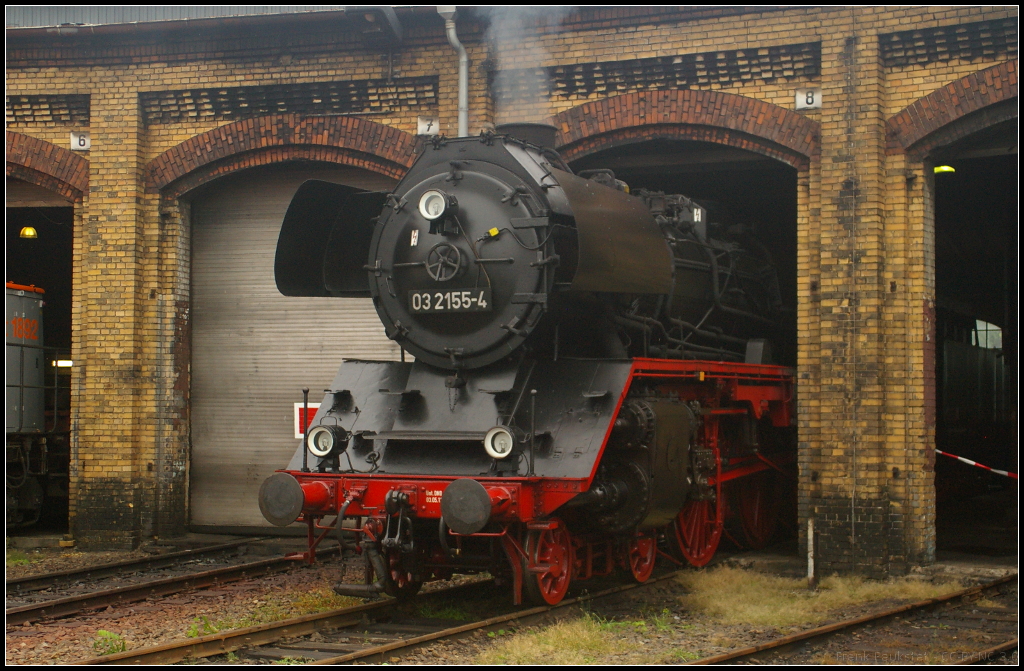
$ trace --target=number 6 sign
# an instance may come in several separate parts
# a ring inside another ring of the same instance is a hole
[[[90,135],[88,131],[73,132],[70,133],[70,143],[72,151],[86,151],[90,149],[91,145]]]

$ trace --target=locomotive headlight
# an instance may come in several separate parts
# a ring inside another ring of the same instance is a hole
[[[433,221],[440,218],[444,215],[448,205],[448,197],[442,192],[438,190],[429,190],[421,196],[419,203],[419,211],[423,217],[429,221]]]
[[[512,435],[506,427],[498,426],[489,430],[483,441],[485,450],[489,456],[495,459],[504,459],[510,455],[514,446],[515,441]]]
[[[310,453],[319,458],[326,457],[337,449],[343,449],[347,444],[349,436],[343,427],[319,425],[309,429],[306,444]]]

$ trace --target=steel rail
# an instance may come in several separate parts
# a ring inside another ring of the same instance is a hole
[[[6,581],[6,590],[8,595],[41,590],[56,585],[84,580],[92,580],[142,570],[164,568],[197,557],[227,552],[240,546],[265,540],[270,537],[258,537],[200,548],[179,551],[135,560],[127,560],[88,567],[28,576]]]
[[[229,653],[243,648],[265,645],[287,638],[308,635],[318,631],[358,625],[372,612],[385,612],[399,603],[394,598],[318,614],[308,615],[272,623],[86,660],[78,664],[143,664],[174,663],[190,657],[194,659]],[[380,663],[396,660],[438,640],[464,638],[477,631],[496,630],[513,622],[520,625],[533,624],[585,603],[624,592],[657,584],[676,577],[683,571],[675,571],[641,584],[622,585],[591,594],[563,600],[559,605],[528,608],[487,619],[308,663],[317,665],[352,663]],[[697,661],[692,663],[721,663],[739,658],[743,655],[773,649],[889,617],[915,609],[938,605],[983,591],[1015,579],[1015,575],[948,595],[902,606],[879,613],[785,637],[772,642]],[[453,595],[461,591],[474,591],[491,581],[466,584],[443,590],[421,594],[419,598]],[[999,650],[1012,649],[1015,643],[1008,648],[1003,644]],[[301,657],[301,650],[295,649],[296,656]]]
[[[387,599],[358,606],[293,618],[274,623],[219,633],[199,638],[89,659],[77,663],[89,665],[114,664],[165,664],[177,662],[189,657],[194,659],[228,653],[247,647],[266,645],[286,638],[307,635],[317,631],[357,625],[370,613],[377,611],[385,612],[399,603],[396,599]],[[422,646],[444,638],[462,638],[478,630],[495,629],[509,622],[516,621],[522,624],[529,624],[561,611],[596,599],[655,584],[676,577],[681,571],[675,571],[640,585],[634,584],[614,587],[589,595],[563,600],[559,605],[528,608],[504,615],[366,649],[361,651],[310,663],[317,664],[329,664],[392,659],[406,655]],[[447,589],[423,593],[417,598],[445,597],[464,592],[472,592],[494,582],[489,580],[461,585]],[[296,650],[296,656],[301,656],[301,651]]]
[[[195,589],[283,571],[300,564],[295,558],[276,557],[206,571],[171,577],[32,604],[10,608],[5,611],[7,624],[21,624],[45,618],[60,618],[86,610],[104,606],[139,601],[156,596],[163,596],[191,589]],[[321,552],[320,556],[338,554],[339,548],[330,548]]]
[[[1011,640],[984,650],[972,653],[968,653],[966,658],[960,661],[952,662],[953,665],[963,665],[984,664],[990,662],[998,655],[1008,653],[1018,648],[1018,637]]]
[[[443,639],[461,639],[480,631],[495,630],[512,622],[522,625],[534,624],[556,614],[592,601],[624,592],[651,586],[676,577],[681,574],[681,569],[640,584],[621,585],[578,597],[566,599],[554,606],[541,606],[529,608],[471,623],[445,629],[439,631],[362,650],[326,659],[309,662],[310,665],[322,665],[345,664],[356,662],[365,663],[380,663],[389,662],[409,654],[421,647]]]
[[[885,621],[907,612],[926,609],[977,594],[1009,582],[1017,580],[1017,573],[983,584],[968,588],[946,595],[899,606],[894,608],[823,626],[778,638],[768,642],[704,658],[686,663],[690,665],[703,665],[735,663],[758,656],[762,653],[779,650],[795,644],[829,636],[840,632],[857,629],[865,625]]]
[[[311,634],[321,630],[337,628],[358,624],[369,614],[378,611],[385,612],[399,604],[399,600],[392,598],[335,610],[296,617],[271,623],[227,631],[201,637],[84,660],[76,663],[82,665],[127,664],[172,664],[187,658],[197,659],[232,652],[241,648],[269,644],[284,638]],[[445,597],[476,590],[486,585],[492,584],[494,580],[485,580],[456,586],[440,590],[421,593],[418,598]]]

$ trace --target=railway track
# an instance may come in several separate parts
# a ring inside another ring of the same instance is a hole
[[[91,581],[112,576],[120,576],[141,571],[169,567],[201,558],[237,552],[242,546],[263,541],[266,537],[246,539],[205,547],[174,552],[136,560],[127,560],[88,567],[28,576],[16,579],[7,580],[5,585],[7,597],[28,592],[51,589],[84,581]]]
[[[166,664],[235,652],[245,659],[256,661],[306,660],[312,664],[382,663],[396,661],[438,641],[464,638],[479,632],[494,631],[512,626],[527,626],[597,600],[673,579],[679,572],[674,571],[653,579],[642,585],[620,585],[578,597],[566,599],[556,606],[524,607],[506,607],[507,612],[480,620],[464,622],[417,616],[393,598],[320,614],[303,616],[266,625],[224,632],[204,637],[85,660],[80,664]],[[502,588],[489,589],[494,581],[481,581],[420,594],[414,603],[421,606],[432,600],[439,602],[494,597],[507,602],[507,592]]]
[[[204,658],[244,649],[253,649],[278,643],[286,639],[308,636],[319,632],[339,630],[356,627],[363,623],[387,617],[394,613],[400,605],[397,599],[390,598],[354,606],[253,626],[126,652],[88,659],[78,663],[88,665],[113,664],[170,664],[189,658],[195,659]],[[420,594],[416,600],[455,598],[467,596],[487,587],[494,581],[480,581]],[[291,653],[293,658],[301,655]]]
[[[227,565],[198,571],[189,569],[189,564],[205,556],[227,553],[253,541],[249,540],[136,561],[120,562],[82,570],[61,572],[22,579],[13,587],[8,585],[7,604],[16,604],[5,609],[7,625],[24,624],[42,619],[66,617],[87,610],[139,601],[149,598],[241,580],[287,570],[299,563],[294,558],[276,557],[245,562],[232,562]],[[148,580],[139,572],[156,570],[175,573]],[[53,598],[51,591],[70,584],[62,591],[76,591],[80,593]],[[338,554],[338,548],[326,548],[319,553],[320,558]]]
[[[930,663],[969,664],[990,662],[1017,649],[1017,574],[948,595],[902,606],[787,636],[769,642],[690,662],[696,665],[760,663],[764,664],[837,663],[882,664],[913,664]]]
[[[399,660],[439,641],[466,638],[476,633],[533,625],[583,605],[674,579],[680,571],[672,571],[641,585],[620,585],[567,600],[554,607],[504,607],[507,612],[474,621],[452,621],[422,616],[426,602],[466,603],[472,599],[508,598],[501,588],[490,589],[491,581],[471,583],[423,594],[403,605],[392,598],[322,613],[86,660],[81,664],[166,664],[235,652],[241,659],[256,662],[302,660],[314,664],[385,663]],[[952,618],[967,622],[965,630],[1007,633],[1006,640],[994,645],[969,647],[958,663],[991,660],[1004,651],[1016,648],[1016,575],[942,597],[900,607],[781,638],[771,642],[692,662],[696,664],[791,663],[809,660],[839,645],[846,654],[866,653],[861,647],[865,630],[870,630],[881,663],[886,650],[877,643],[884,640],[890,622],[917,629],[920,643],[933,651],[936,647],[935,637],[949,638]],[[888,648],[888,661],[899,660],[896,653],[908,656],[912,651],[906,648]],[[846,642],[836,637],[861,633],[861,638]],[[1000,603],[978,605],[979,599],[998,599]],[[1001,623],[989,628],[989,622]]]

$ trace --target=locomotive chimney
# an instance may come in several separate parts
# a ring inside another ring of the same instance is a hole
[[[508,135],[545,148],[555,149],[558,130],[554,125],[538,123],[507,123],[496,126],[495,131],[498,134]]]

